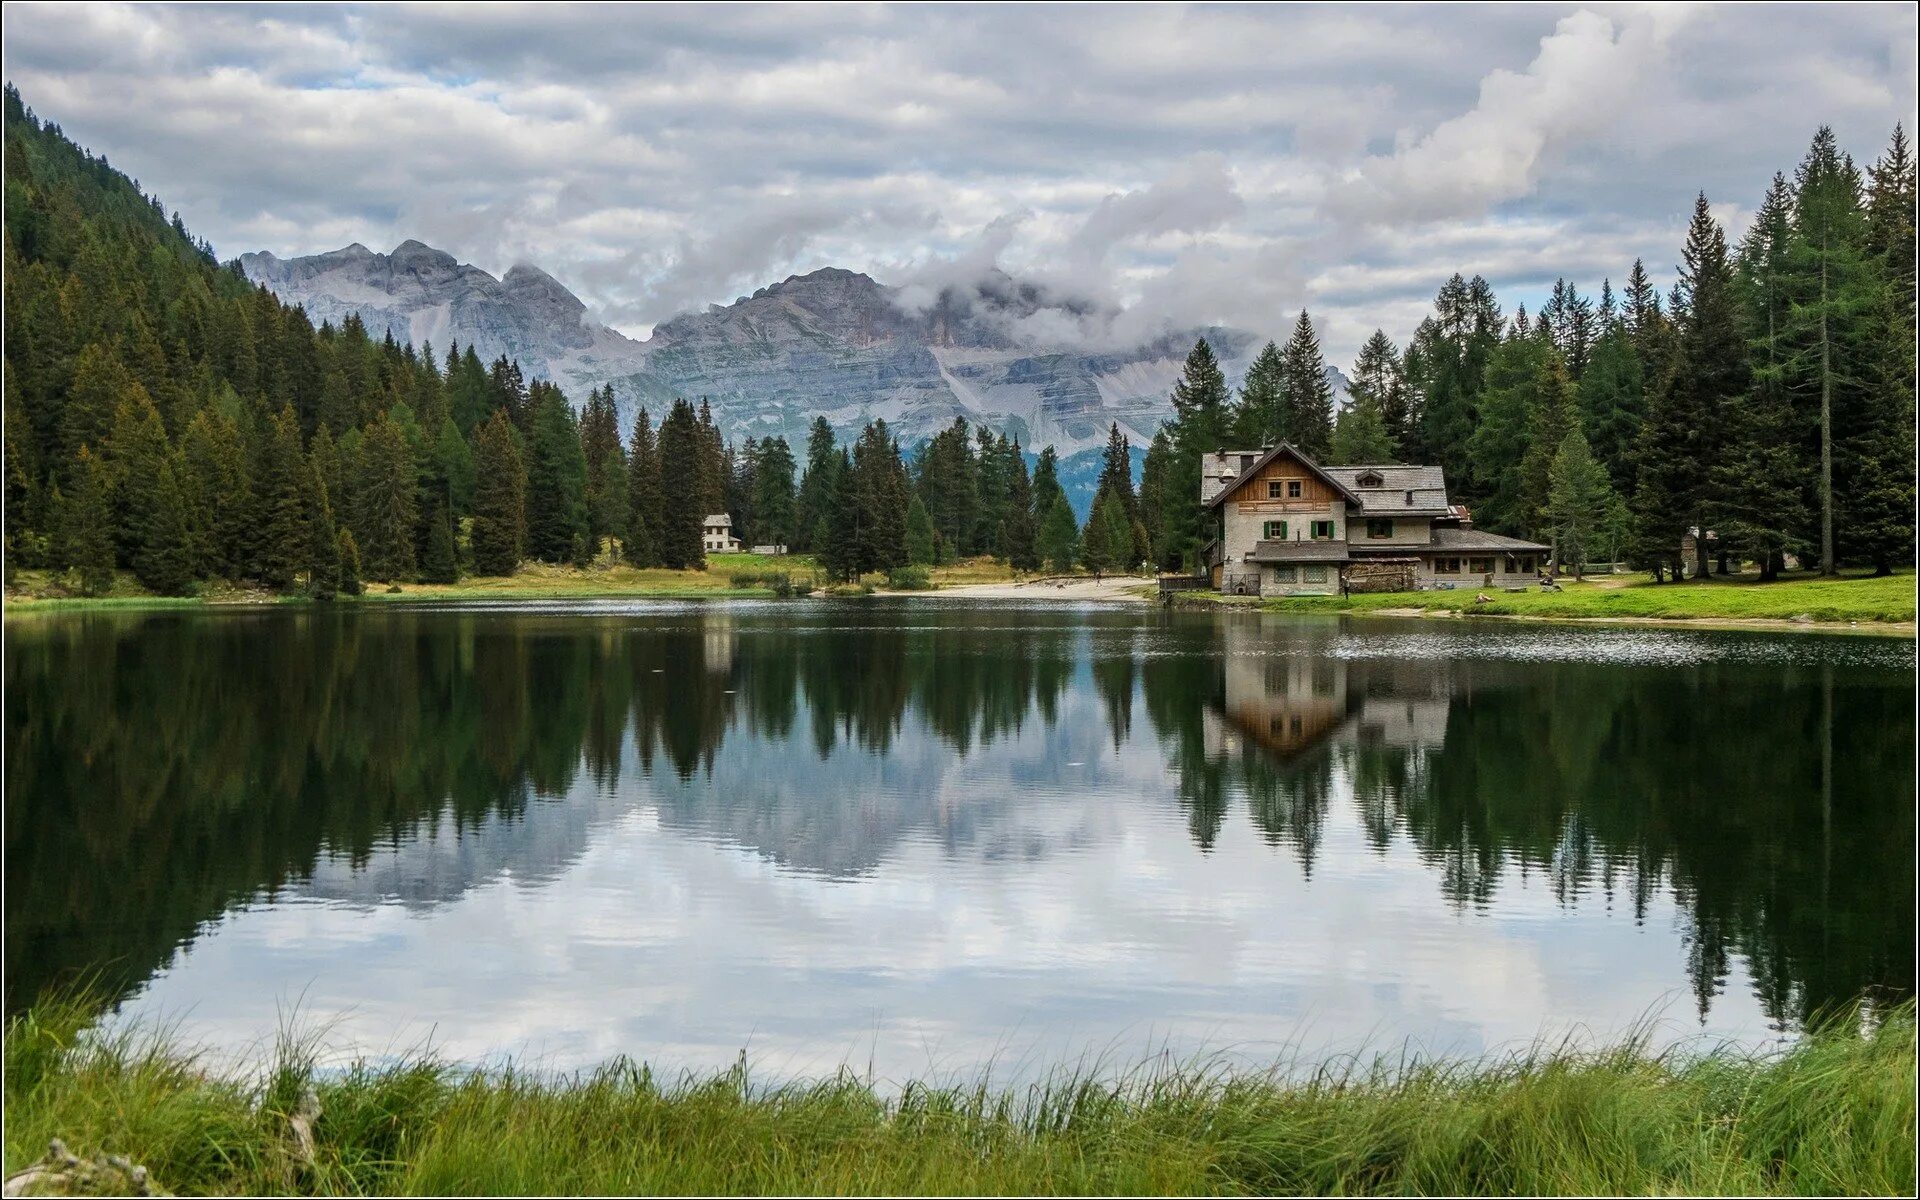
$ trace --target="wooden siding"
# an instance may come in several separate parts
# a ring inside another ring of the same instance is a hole
[[[1324,480],[1311,472],[1291,454],[1282,454],[1269,463],[1253,478],[1244,482],[1227,498],[1226,503],[1235,505],[1242,512],[1279,512],[1322,510],[1331,502],[1342,499],[1341,494]],[[1268,498],[1268,482],[1294,480],[1301,482],[1301,496],[1290,500],[1283,497],[1277,500]]]

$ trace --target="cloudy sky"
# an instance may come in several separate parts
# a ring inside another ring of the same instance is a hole
[[[156,192],[225,258],[255,248],[293,256],[360,242],[381,251],[413,236],[498,273],[519,260],[543,266],[583,297],[601,318],[638,337],[675,312],[729,300],[788,274],[839,264],[903,285],[964,279],[993,265],[1129,309],[1129,324],[1222,322],[1280,335],[1305,304],[1341,363],[1376,324],[1403,341],[1449,272],[1486,273],[1511,309],[1563,274],[1589,287],[1641,257],[1668,279],[1692,195],[1701,188],[1738,227],[1776,169],[1790,169],[1821,121],[1862,161],[1878,156],[1896,121],[1915,121],[1915,6],[1018,7],[193,6],[7,4],[3,70],[33,108]]]

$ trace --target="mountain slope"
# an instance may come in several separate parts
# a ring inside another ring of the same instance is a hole
[[[959,417],[1016,435],[1029,447],[1053,443],[1065,454],[1099,445],[1114,421],[1142,445],[1169,413],[1169,391],[1196,336],[1209,336],[1230,376],[1237,377],[1255,346],[1251,334],[1223,329],[1173,331],[1143,344],[1096,350],[1072,344],[1086,338],[1048,331],[1098,329],[1106,314],[1083,302],[1055,299],[1000,274],[967,289],[946,289],[918,308],[905,292],[859,273],[831,267],[789,278],[732,303],[667,320],[642,344],[590,319],[582,302],[544,272],[518,265],[502,279],[411,240],[382,256],[357,245],[325,254],[284,260],[263,252],[242,256],[244,272],[323,321],[358,313],[375,337],[390,331],[397,340],[430,341],[442,352],[450,337],[474,346],[485,359],[507,354],[534,374],[554,378],[578,401],[590,387],[611,383],[627,418],[635,404],[658,405],[676,395],[709,397],[723,426],[734,436],[783,434],[796,441],[814,416],[823,415],[845,436],[872,418],[884,417],[906,443],[918,441]]]

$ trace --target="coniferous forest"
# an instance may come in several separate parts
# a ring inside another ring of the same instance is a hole
[[[1505,314],[1484,278],[1450,278],[1404,351],[1376,331],[1351,370],[1351,403],[1338,410],[1310,315],[1256,357],[1236,395],[1206,342],[1195,345],[1135,488],[1131,446],[1115,425],[1087,521],[1075,519],[1050,446],[1032,462],[1016,440],[960,421],[908,452],[881,420],[846,445],[818,418],[799,454],[781,437],[728,442],[706,404],[679,400],[622,428],[611,387],[588,394],[582,406],[509,360],[372,339],[357,319],[319,326],[226,264],[133,182],[35,117],[11,87],[5,92],[5,565],[56,570],[80,594],[104,594],[121,569],[158,594],[189,594],[211,579],[330,598],[373,581],[453,582],[465,574],[510,575],[525,561],[700,568],[704,516],[725,511],[744,542],[810,552],[833,579],[990,554],[1023,571],[1118,571],[1189,564],[1208,537],[1197,496],[1202,453],[1288,440],[1324,462],[1438,462],[1481,528],[1551,540],[1563,561],[1622,560],[1662,578],[1752,563],[1770,577],[1787,565],[1892,569],[1914,557],[1915,165],[1903,131],[1863,173],[1823,127],[1791,176],[1776,175],[1737,245],[1698,198],[1672,287],[1662,295],[1641,262],[1588,295],[1562,280],[1538,312]]]

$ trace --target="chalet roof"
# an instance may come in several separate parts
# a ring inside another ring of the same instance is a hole
[[[730,515],[725,513],[707,515],[702,523],[706,526],[730,526]]]
[[[1247,556],[1247,561],[1290,564],[1343,564],[1352,560],[1346,543],[1326,540],[1286,541],[1275,539],[1259,541]]]
[[[1392,515],[1396,514],[1445,516],[1449,507],[1443,469],[1437,466],[1392,464],[1327,467],[1324,473],[1338,480],[1350,491],[1359,495],[1361,515]]]
[[[1320,466],[1289,442],[1281,442],[1265,451],[1216,494],[1206,501],[1206,508],[1210,510],[1218,507],[1243,484],[1254,477],[1274,459],[1283,453],[1289,453],[1311,472],[1319,477],[1350,501],[1358,505],[1361,499],[1349,486]]]
[[[1551,549],[1545,545],[1474,529],[1461,529],[1437,525],[1432,531],[1431,547],[1436,550],[1473,551],[1523,551],[1544,553]]]

